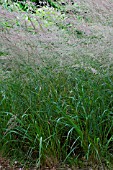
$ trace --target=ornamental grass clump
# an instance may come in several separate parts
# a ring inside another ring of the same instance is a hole
[[[1,100],[0,119],[0,147],[3,154],[16,159],[25,164],[30,161],[36,164],[37,167],[48,163],[50,167],[49,159],[54,164],[61,162],[69,163],[70,161],[74,162],[84,159],[88,161],[96,161],[100,164],[104,163],[110,164],[113,159],[113,117],[113,77],[108,75],[98,75],[94,74],[88,70],[81,68],[62,67],[58,69],[57,66],[53,67],[47,64],[43,67],[34,68],[28,64],[18,65],[18,69],[13,69],[6,78],[4,77],[0,83],[0,96]]]

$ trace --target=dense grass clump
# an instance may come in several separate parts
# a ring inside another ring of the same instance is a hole
[[[36,163],[37,167],[52,160],[53,164],[61,161],[69,163],[69,160],[76,163],[78,159],[83,159],[90,161],[96,161],[101,164],[104,161],[108,163],[112,163],[113,157],[113,81],[113,76],[106,75],[94,74],[88,70],[81,68],[72,68],[68,67],[59,69],[48,66],[35,68],[35,69],[28,65],[19,65],[17,69],[12,70],[8,75],[3,77],[0,87],[1,108],[0,111],[0,140],[1,138],[0,147],[3,154],[25,162],[31,161]]]

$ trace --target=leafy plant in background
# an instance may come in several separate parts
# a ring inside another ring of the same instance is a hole
[[[60,9],[60,5],[59,7],[58,2],[56,2],[53,0],[40,0],[42,1],[38,0],[31,0],[31,1],[36,3],[36,5],[42,6],[46,5],[44,6],[48,5],[54,8]]]
[[[13,3],[18,3],[19,5],[22,10],[27,11],[28,7],[28,3],[29,5],[30,3],[29,7],[30,9],[30,4],[31,5],[32,7],[32,3],[29,2],[31,2],[36,3],[34,5],[38,7],[48,6],[49,5],[51,7],[55,8],[60,9],[60,4],[57,2],[52,1],[54,0],[28,0],[30,1],[22,0],[23,1],[14,0],[10,1],[6,0],[2,0],[1,3],[2,5],[3,3],[5,7],[9,6]]]
[[[3,7],[10,11],[18,11],[19,9],[19,11],[34,12],[36,9],[35,5],[30,1],[26,2],[27,1],[13,1],[15,2],[9,1],[3,1],[2,3]]]

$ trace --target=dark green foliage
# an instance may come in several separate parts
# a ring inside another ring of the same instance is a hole
[[[67,161],[75,156],[81,158],[84,156],[88,161],[91,157],[94,160],[101,162],[103,159],[109,161],[113,159],[111,154],[113,145],[113,121],[112,117],[113,107],[113,90],[112,86],[113,82],[113,76],[109,77],[96,75],[83,69],[77,69],[65,68],[60,71],[54,69],[51,66],[35,70],[29,66],[26,65],[15,70],[10,74],[9,78],[4,79],[1,83],[1,95],[0,130],[1,145],[0,147],[3,153],[20,158],[24,157],[24,159],[38,161],[39,164],[46,160],[46,156],[52,156],[58,160]]]
[[[37,7],[39,7],[48,6],[48,5],[54,8],[59,8],[60,10],[60,6],[57,4],[59,3],[53,0],[31,0],[29,1],[34,2]],[[23,10],[26,2],[27,4],[26,0],[12,0],[13,2],[17,2],[23,6]]]
[[[36,0],[31,0],[31,1],[36,3],[36,5],[40,6],[38,7],[44,6],[48,6],[48,5],[54,8],[60,8],[60,7],[57,2],[56,2],[53,0],[40,0],[42,1]]]

